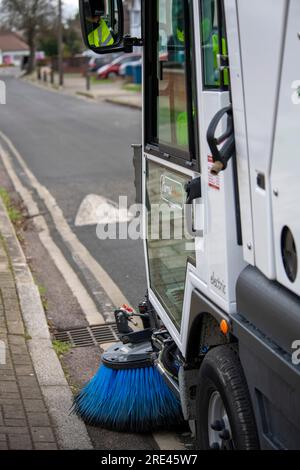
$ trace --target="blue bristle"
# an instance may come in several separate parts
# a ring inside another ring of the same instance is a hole
[[[123,370],[114,370],[102,365],[94,377],[75,398],[73,409],[85,422],[119,431],[134,432],[147,432],[162,428],[166,429],[177,426],[183,422],[180,403],[178,399],[168,387],[155,367]]]

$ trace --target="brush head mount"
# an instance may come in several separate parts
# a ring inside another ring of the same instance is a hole
[[[152,366],[154,362],[154,352],[152,346],[150,342],[146,342],[138,344],[124,344],[121,342],[114,345],[105,352],[102,357],[102,361],[105,366],[112,369],[118,370],[143,368]]]

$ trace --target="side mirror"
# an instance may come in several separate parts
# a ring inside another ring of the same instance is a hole
[[[124,17],[123,4],[122,0],[79,0],[80,15],[83,38],[86,46],[90,49],[99,54],[106,54],[114,52],[122,52],[131,53],[134,46],[143,46],[143,40],[138,38],[133,38],[128,35],[124,36]]]
[[[80,15],[83,38],[85,43],[88,48],[99,54],[104,54],[124,50],[124,17],[122,0],[79,0]]]

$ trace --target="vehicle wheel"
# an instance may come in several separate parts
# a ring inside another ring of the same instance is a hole
[[[259,444],[255,420],[247,384],[237,352],[229,345],[214,348],[207,354],[200,368],[197,390],[196,432],[198,449],[203,450],[213,449],[218,450],[250,450],[259,449]]]
[[[107,77],[109,79],[115,79],[117,76],[118,75],[114,72],[110,72]]]

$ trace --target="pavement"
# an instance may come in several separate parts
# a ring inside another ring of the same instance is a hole
[[[0,207],[0,338],[2,349],[5,344],[4,355],[2,350],[0,369],[0,450],[45,450],[68,449],[92,449],[92,445],[85,426],[76,416],[70,414],[70,407],[72,403],[72,394],[64,375],[61,365],[52,345],[45,315],[38,290],[28,266],[21,247],[1,199]]]
[[[96,82],[91,79],[90,85],[90,89],[87,89],[86,78],[79,75],[65,75],[63,88],[58,86],[58,78],[56,75],[53,84],[50,83],[50,77],[46,82],[43,80],[37,80],[36,74],[24,79],[36,85],[55,91],[69,95],[91,99],[98,102],[106,102],[135,109],[142,110],[142,93],[131,91],[124,88],[124,80],[120,79],[113,80],[103,80]]]
[[[6,361],[0,365],[0,450],[7,450],[25,450],[34,449],[53,450],[58,449],[58,444],[40,387],[37,380],[26,342],[25,331],[21,314],[16,287],[13,274],[9,266],[9,260],[4,247],[4,241],[0,242],[0,289],[1,293],[0,310],[0,339],[5,345],[5,351]]]

